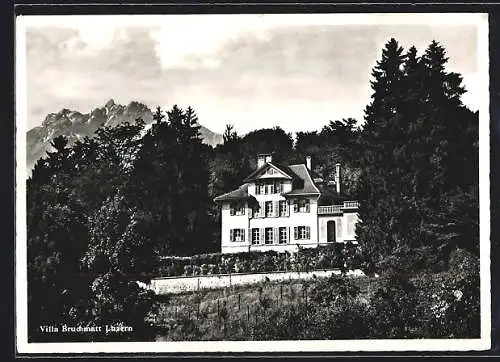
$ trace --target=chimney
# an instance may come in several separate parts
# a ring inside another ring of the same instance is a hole
[[[336,184],[336,191],[339,195],[341,191],[340,185],[341,181],[341,171],[340,167],[341,165],[340,163],[336,163],[336,172],[335,176]]]
[[[311,157],[312,156],[308,155],[306,157],[306,166],[309,171],[311,171]]]
[[[258,155],[257,156],[257,168],[258,168],[262,167],[265,163],[272,162],[272,155],[270,154],[260,154]]]

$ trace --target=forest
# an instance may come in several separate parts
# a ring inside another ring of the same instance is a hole
[[[444,48],[434,40],[419,56],[415,47],[406,50],[393,38],[384,47],[371,75],[372,96],[362,121],[349,118],[325,122],[325,126],[318,131],[289,133],[278,127],[256,130],[240,136],[229,123],[226,128],[223,144],[213,147],[203,143],[199,133],[195,108],[174,106],[167,111],[157,107],[151,129],[140,118],[135,123],[99,128],[93,137],[87,137],[71,145],[61,136],[52,140],[53,150],[37,162],[27,182],[28,315],[29,342],[101,339],[107,340],[153,340],[157,330],[149,317],[158,313],[158,301],[151,291],[141,289],[135,281],[146,281],[158,272],[161,256],[187,256],[220,252],[220,211],[212,198],[236,188],[256,166],[255,154],[272,152],[276,160],[284,164],[303,162],[305,155],[312,155],[314,172],[326,179],[333,177],[337,161],[343,164],[343,189],[360,202],[360,221],[356,230],[361,253],[360,264],[367,275],[379,274],[389,279],[378,296],[380,309],[370,310],[372,321],[405,325],[418,309],[402,296],[404,290],[389,283],[409,284],[403,279],[419,273],[435,274],[454,268],[452,280],[473,293],[462,311],[472,337],[479,332],[479,158],[478,113],[467,108],[460,99],[465,92],[461,75],[446,70],[447,56]],[[134,334],[101,336],[63,334],[56,337],[39,332],[41,326],[56,323],[77,326],[120,325],[133,326]],[[324,291],[315,289],[322,307],[328,306],[330,286],[325,284]],[[398,311],[398,303],[404,303],[405,312],[384,319],[388,309]],[[456,326],[465,324],[458,312]],[[349,311],[353,316],[364,312],[360,309]],[[444,331],[444,335],[455,336],[455,332]]]

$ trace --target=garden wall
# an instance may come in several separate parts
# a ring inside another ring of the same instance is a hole
[[[153,279],[149,285],[142,283],[138,283],[143,287],[152,290],[157,294],[163,294],[189,292],[201,289],[215,289],[239,285],[255,284],[260,282],[269,281],[300,280],[305,280],[317,277],[328,277],[332,275],[340,275],[342,272],[338,269],[332,270],[322,270],[307,272],[285,272],[253,273],[225,274],[213,275],[177,277],[166,277]],[[346,272],[347,275],[358,276],[364,276],[364,273],[358,269]]]

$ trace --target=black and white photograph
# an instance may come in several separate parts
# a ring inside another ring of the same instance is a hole
[[[19,353],[402,351],[465,351],[490,349],[490,271],[488,15],[479,13],[325,13],[321,14],[28,15],[16,17],[16,340]]]

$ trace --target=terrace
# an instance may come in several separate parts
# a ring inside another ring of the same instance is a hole
[[[320,215],[330,215],[341,214],[345,211],[354,211],[358,209],[359,205],[360,204],[356,201],[344,201],[342,205],[334,205],[318,206],[317,214]]]

